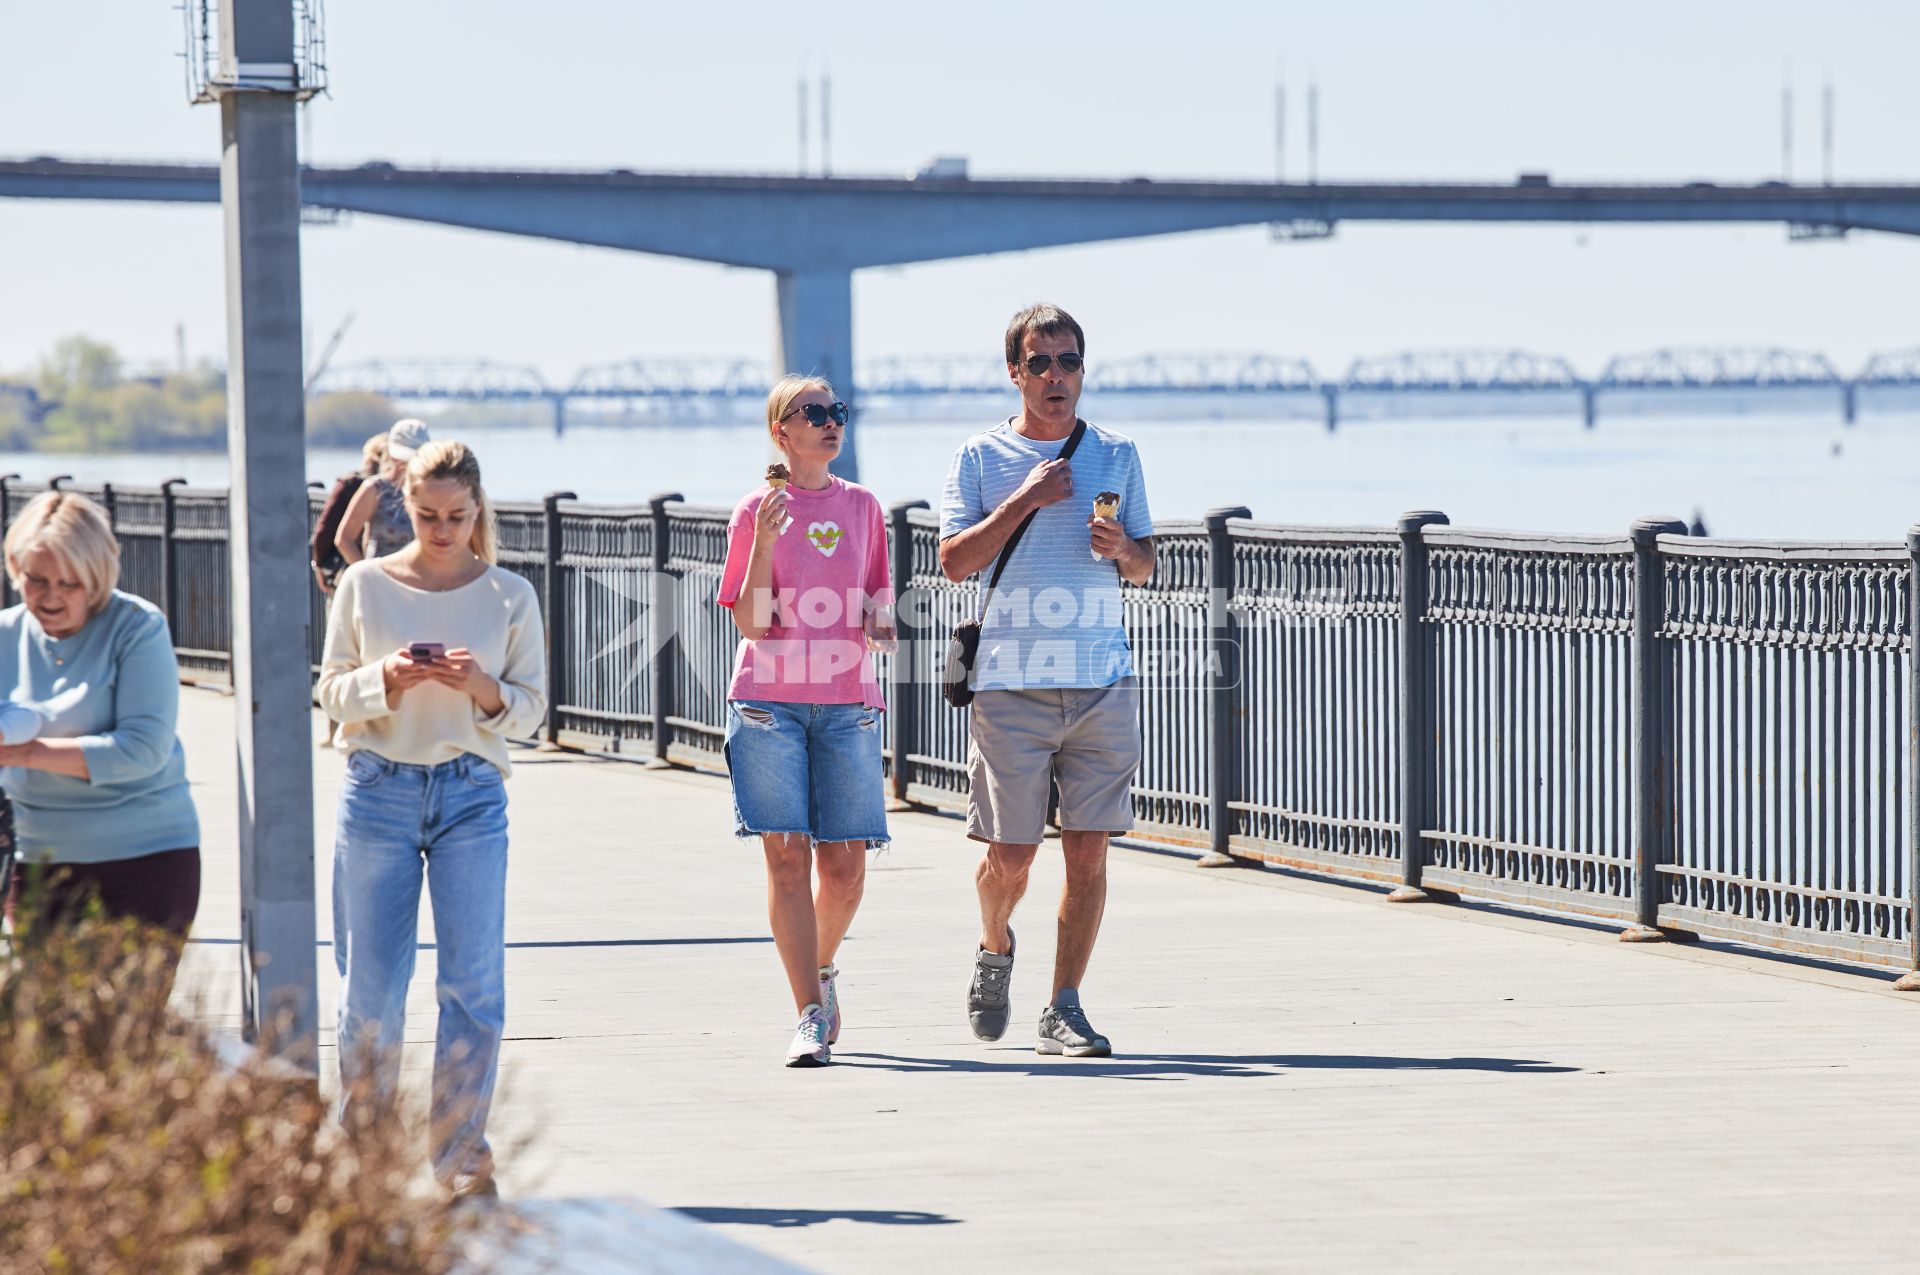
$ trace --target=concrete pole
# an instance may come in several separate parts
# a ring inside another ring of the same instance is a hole
[[[247,1035],[309,1070],[316,1069],[316,984],[309,605],[297,156],[292,7],[290,0],[224,0],[220,10],[220,80],[271,87],[221,91],[221,183],[226,255],[233,656],[238,764],[244,1013]]]
[[[779,326],[779,364],[774,374],[799,373],[822,376],[830,382],[841,399],[852,408],[857,406],[852,376],[851,270],[827,268],[816,270],[777,272]],[[832,472],[849,481],[858,481],[857,449],[859,441],[856,423],[846,431],[843,451],[831,466]]]

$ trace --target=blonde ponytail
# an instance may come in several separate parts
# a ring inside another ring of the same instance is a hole
[[[482,484],[479,462],[470,448],[456,440],[436,440],[422,445],[409,462],[405,479],[406,492],[410,496],[421,483],[441,479],[449,479],[462,483],[475,501],[478,516],[468,545],[475,555],[490,564],[497,563],[497,544],[494,512]]]

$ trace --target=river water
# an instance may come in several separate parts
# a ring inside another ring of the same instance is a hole
[[[1746,538],[1899,540],[1920,515],[1920,407],[1869,409],[1856,426],[1843,426],[1837,410],[1760,411],[1742,415],[1604,414],[1596,430],[1582,429],[1577,413],[1349,418],[1334,433],[1306,415],[1263,415],[1244,404],[1196,413],[1193,402],[1119,417],[1088,401],[1083,413],[1138,441],[1156,518],[1192,518],[1217,505],[1246,505],[1261,521],[1384,526],[1408,508],[1442,509],[1458,525],[1578,532],[1620,532],[1643,514],[1700,515],[1711,534]],[[756,483],[766,458],[763,430],[752,423],[624,426],[576,421],[562,439],[534,426],[459,431],[477,450],[496,499],[525,501],[559,489],[599,503],[636,503],[657,492],[677,491],[696,503],[730,504]],[[857,422],[862,480],[885,500],[925,499],[936,506],[952,451],[970,434],[993,423],[996,402],[979,410],[921,411],[919,420],[876,406]],[[225,456],[0,454],[0,468],[36,480],[55,474],[144,486],[178,475],[197,485],[226,485]],[[317,450],[309,455],[308,477],[326,480],[352,466],[355,454]]]

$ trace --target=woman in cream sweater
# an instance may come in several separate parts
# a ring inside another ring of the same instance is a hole
[[[343,985],[339,1016],[342,1124],[351,1132],[385,1116],[397,1089],[407,987],[413,971],[423,876],[431,900],[437,949],[439,1022],[432,1082],[432,1156],[436,1177],[457,1196],[495,1194],[486,1127],[504,1022],[504,909],[507,860],[506,739],[530,736],[545,717],[544,640],[536,593],[524,578],[495,565],[493,522],[474,455],[460,442],[441,441],[422,446],[408,466],[403,485],[416,539],[393,555],[356,563],[342,575],[332,607],[318,692],[349,761],[338,812],[334,870],[334,950]]]

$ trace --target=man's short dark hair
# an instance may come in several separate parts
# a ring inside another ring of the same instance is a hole
[[[1070,332],[1075,339],[1077,351],[1084,356],[1086,348],[1083,330],[1070,314],[1055,305],[1037,304],[1028,307],[1016,314],[1010,322],[1005,337],[1006,362],[1012,366],[1020,361],[1025,339],[1029,334],[1049,336],[1057,336]]]

